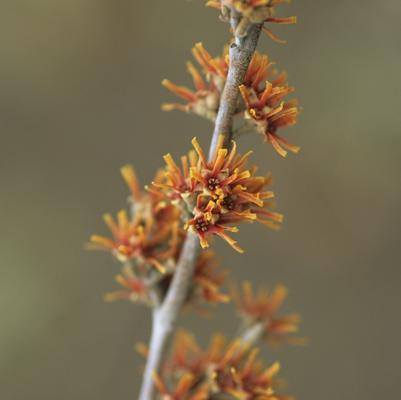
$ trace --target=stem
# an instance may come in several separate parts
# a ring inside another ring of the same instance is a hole
[[[245,330],[244,331],[241,336],[242,341],[248,344],[253,345],[260,341],[262,338],[266,330],[266,324],[264,323],[256,323],[250,327]]]
[[[261,25],[252,25],[249,29],[247,36],[243,38],[235,38],[235,42],[232,43],[229,50],[229,56],[230,64],[227,78],[221,98],[210,148],[209,155],[210,160],[213,156],[220,134],[225,135],[225,145],[229,146],[233,134],[232,129],[234,116],[238,105],[239,87],[243,82],[246,73],[253,54],[254,54],[257,45],[261,30]],[[234,31],[239,21],[239,17],[235,16],[231,18],[231,25]]]
[[[155,394],[155,387],[153,379],[153,375],[155,372],[159,373],[162,367],[164,357],[167,351],[170,340],[173,334],[180,311],[185,302],[191,285],[196,263],[196,260],[200,250],[198,237],[194,233],[189,232],[186,239],[169,289],[162,305],[154,309],[153,316],[152,332],[149,347],[149,353],[146,366],[143,377],[143,381],[139,399],[142,400],[150,400],[154,398]]]
[[[156,390],[153,380],[153,373],[160,373],[166,353],[178,319],[179,313],[187,298],[191,286],[197,258],[200,252],[199,239],[193,232],[189,232],[185,241],[170,287],[162,304],[154,310],[152,331],[149,348],[149,353],[143,379],[139,400],[154,400]],[[247,36],[243,38],[236,38],[230,49],[230,64],[227,78],[221,99],[209,152],[209,160],[213,159],[216,149],[219,135],[223,134],[225,138],[225,143],[229,145],[232,135],[233,118],[237,107],[239,92],[239,86],[243,81],[252,56],[256,48],[258,39],[260,34],[261,26],[255,25],[250,28]],[[239,15],[234,15],[231,19],[231,24],[234,31],[239,22]]]

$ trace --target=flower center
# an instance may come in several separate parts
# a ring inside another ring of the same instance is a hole
[[[209,231],[208,230],[208,228],[210,224],[204,217],[199,217],[196,221],[195,226],[196,230],[203,232]]]
[[[212,177],[208,179],[208,186],[209,190],[214,191],[219,187],[220,183],[219,179],[214,177]]]
[[[222,206],[228,210],[233,210],[234,208],[234,200],[230,197],[225,197],[222,203]]]

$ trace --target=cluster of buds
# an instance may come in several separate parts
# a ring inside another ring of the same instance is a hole
[[[299,331],[300,316],[294,313],[285,315],[280,315],[280,310],[287,296],[287,289],[281,285],[276,286],[271,293],[263,288],[254,293],[251,283],[247,281],[243,282],[241,291],[236,288],[232,289],[232,297],[236,304],[236,307],[243,322],[241,329],[243,337],[248,337],[253,340],[258,339],[264,340],[273,345],[284,343],[295,344],[303,344],[306,340],[292,335]],[[251,337],[256,334],[258,337]]]
[[[275,376],[279,371],[281,365],[277,362],[266,368],[258,358],[258,349],[251,346],[239,339],[230,342],[223,336],[218,334],[213,337],[207,349],[203,350],[198,344],[195,338],[189,332],[181,331],[177,333],[170,363],[166,365],[164,375],[177,381],[175,389],[168,391],[167,386],[159,376],[155,377],[160,392],[164,395],[163,399],[204,399],[221,398],[215,396],[230,396],[235,399],[241,400],[245,399],[282,400],[289,398],[278,394],[274,392]],[[178,392],[183,397],[175,397]]]
[[[265,23],[286,24],[294,24],[298,21],[295,16],[284,18],[275,18],[274,16],[276,7],[281,4],[289,1],[287,0],[218,0],[216,1],[207,1],[207,6],[221,10],[221,16],[222,20],[228,22],[232,16],[239,20],[236,24],[234,34],[237,37],[241,38],[246,36],[251,25],[263,25],[262,30],[273,40],[280,43],[287,43],[278,37],[268,28],[264,25]]]
[[[288,84],[286,72],[280,73],[275,69],[267,56],[255,52],[252,58],[240,89],[243,101],[238,103],[236,115],[244,119],[250,127],[265,138],[281,156],[285,157],[289,151],[299,153],[300,147],[291,144],[285,139],[277,134],[278,129],[294,125],[300,112],[296,100],[285,101],[286,96],[294,92],[294,88]],[[196,114],[211,120],[215,119],[218,110],[219,100],[227,77],[229,61],[227,50],[224,51],[223,56],[214,58],[208,53],[200,42],[193,49],[193,54],[201,67],[202,75],[192,63],[188,63],[188,69],[194,81],[195,90],[176,85],[168,80],[163,80],[163,85],[176,95],[185,100],[187,104],[175,103],[163,104],[162,108],[167,111],[178,110]],[[241,134],[240,128],[237,135]]]
[[[159,192],[151,189],[145,192],[141,191],[134,169],[128,165],[121,169],[122,175],[129,187],[131,192],[129,199],[131,206],[129,212],[123,210],[119,212],[115,221],[110,214],[105,214],[104,219],[112,234],[112,238],[96,235],[91,236],[91,247],[108,251],[123,265],[121,271],[116,277],[116,282],[123,288],[117,291],[106,294],[105,301],[128,300],[153,306],[156,299],[151,293],[157,291],[159,300],[163,298],[170,284],[182,247],[185,236],[183,229],[180,210],[175,206]],[[224,283],[225,273],[221,270],[213,252],[209,251],[200,254],[197,260],[193,285],[187,303],[197,307],[204,303],[228,302],[228,296],[220,291]],[[159,172],[154,179],[154,183],[161,182],[164,178],[163,173]]]
[[[274,193],[266,188],[271,184],[271,176],[256,176],[256,167],[247,168],[246,164],[251,152],[246,153],[243,157],[238,152],[234,141],[231,150],[223,148],[223,138],[221,136],[214,155],[209,162],[195,137],[192,141],[195,151],[191,151],[188,155],[181,158],[182,167],[180,168],[169,154],[164,157],[167,165],[165,172],[166,181],[161,183],[155,182],[154,186],[179,205],[186,217],[186,228],[198,234],[202,248],[208,247],[210,237],[216,235],[222,238],[236,250],[242,252],[236,241],[227,234],[227,232],[237,232],[238,228],[232,224],[257,221],[273,229],[277,229],[283,218],[281,214],[269,210]]]

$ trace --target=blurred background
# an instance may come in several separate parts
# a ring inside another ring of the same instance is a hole
[[[150,324],[149,312],[142,307],[124,303],[104,304],[102,294],[116,287],[113,278],[119,267],[108,254],[88,252],[82,248],[91,233],[107,233],[100,216],[106,211],[115,212],[126,204],[127,190],[119,174],[119,167],[128,162],[134,163],[144,184],[149,181],[168,150],[177,157],[188,150],[191,137],[197,135],[205,146],[211,135],[210,123],[182,113],[161,113],[159,103],[174,99],[159,83],[165,76],[176,82],[191,83],[184,69],[194,43],[201,40],[214,55],[229,38],[228,27],[219,21],[216,11],[204,8],[204,1],[164,0],[2,0],[0,4],[0,338],[0,398],[6,400],[134,399],[139,388],[142,359],[133,350],[135,342],[148,340]],[[304,148],[300,155],[281,160],[258,136],[243,138],[239,144],[243,151],[256,147],[255,161],[274,173],[279,207],[286,216],[285,228],[277,234],[257,225],[244,227],[237,238],[248,253],[241,257],[219,241],[217,247],[234,279],[248,279],[271,286],[282,282],[291,289],[287,308],[303,314],[302,333],[310,339],[308,346],[265,352],[267,362],[282,360],[282,374],[289,382],[288,391],[301,399],[357,399],[398,398],[401,394],[400,355],[401,258],[400,254],[401,214],[401,76],[401,6],[399,1],[297,0],[290,7],[283,6],[281,16],[299,15],[298,26],[274,27],[275,32],[289,40],[285,47],[262,36],[260,48],[288,72],[304,110],[298,125],[286,131],[285,137]],[[181,325],[193,328],[204,342],[214,329],[234,333],[237,322],[231,306],[221,306],[215,318],[206,322],[199,317],[183,317]]]

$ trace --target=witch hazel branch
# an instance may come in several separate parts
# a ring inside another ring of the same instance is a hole
[[[265,35],[277,42],[284,43],[270,28],[276,24],[291,24],[297,22],[295,17],[276,18],[275,12],[286,0],[210,0],[205,5],[220,10],[220,19],[228,24],[233,36],[220,55],[213,57],[200,42],[192,48],[193,62],[186,63],[194,88],[183,87],[165,79],[161,83],[180,100],[163,104],[162,109],[166,111],[178,110],[207,119],[214,125],[209,149],[203,149],[197,138],[192,138],[192,148],[178,160],[169,153],[164,156],[164,165],[156,173],[153,181],[144,187],[140,185],[134,168],[130,165],[123,166],[120,171],[130,191],[128,208],[118,212],[116,218],[105,213],[104,220],[112,236],[92,235],[89,246],[110,252],[121,268],[115,279],[119,289],[105,295],[105,301],[125,300],[146,306],[152,314],[152,332],[148,345],[138,344],[137,350],[146,360],[139,400],[214,400],[218,399],[259,400],[285,400],[291,398],[282,393],[278,376],[280,365],[277,361],[265,364],[259,354],[259,345],[302,344],[305,340],[297,335],[300,319],[298,314],[281,312],[288,290],[280,284],[270,291],[262,287],[255,290],[249,280],[226,291],[227,269],[222,269],[213,248],[213,240],[222,240],[238,253],[245,252],[237,240],[239,228],[243,223],[259,223],[273,230],[279,230],[284,216],[275,210],[275,195],[272,189],[272,175],[260,173],[258,167],[251,163],[252,151],[240,152],[237,139],[250,133],[258,134],[281,157],[300,152],[300,147],[289,142],[281,133],[286,128],[295,124],[300,111],[296,100],[291,97],[295,89],[287,83],[287,73],[277,70],[267,55],[260,54],[256,49],[259,39]],[[183,309],[203,314],[210,313],[216,303],[235,303],[240,322],[236,337],[228,337],[219,333],[213,336],[206,348],[199,345],[194,334],[177,328],[179,316]]]

